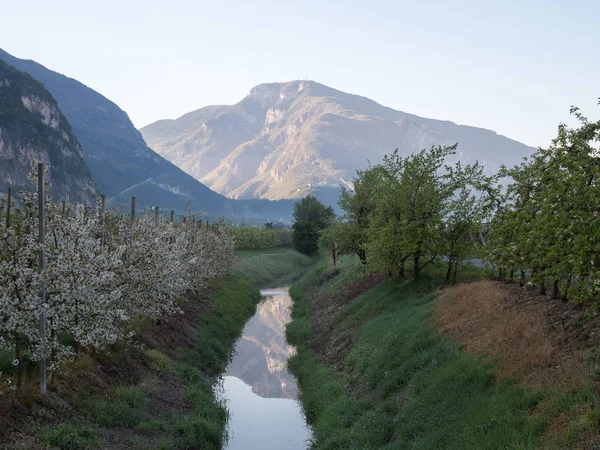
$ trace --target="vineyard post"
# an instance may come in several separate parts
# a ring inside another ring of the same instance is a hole
[[[38,206],[39,228],[39,241],[40,245],[39,260],[39,268],[41,275],[45,268],[45,254],[44,250],[45,238],[45,229],[44,225],[45,216],[44,168],[44,163],[38,163]],[[41,309],[39,318],[40,322],[41,356],[40,354],[40,391],[42,395],[46,395],[47,391],[46,380],[46,313],[44,308],[45,298],[45,285],[42,274],[42,280],[40,284]]]
[[[131,226],[133,230],[133,226],[135,217],[135,211],[136,197],[132,197],[131,202]]]
[[[11,204],[11,199],[12,191],[11,187],[8,187],[7,206],[6,225],[6,227],[7,231],[10,226],[10,222]]]
[[[170,215],[170,222],[173,223],[174,223],[174,210],[171,210]]]
[[[101,225],[101,245],[104,246],[105,244],[105,194],[101,194],[100,199],[101,197],[101,208],[100,212],[101,216],[100,215]]]
[[[334,267],[337,267],[338,258],[337,249],[337,243],[338,242],[334,241],[332,247],[332,251],[333,263]]]

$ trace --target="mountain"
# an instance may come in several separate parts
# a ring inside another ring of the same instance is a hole
[[[126,210],[132,196],[136,196],[140,207],[156,205],[166,209],[184,210],[189,201],[195,211],[201,211],[214,216],[258,217],[268,219],[290,218],[292,206],[291,202],[235,202],[213,191],[156,153],[147,146],[139,131],[134,127],[126,113],[110,100],[78,81],[48,69],[34,61],[19,59],[0,49],[0,59],[22,71],[26,72],[44,85],[56,100],[60,109],[71,124],[74,133],[80,141],[84,159],[101,192],[107,194],[109,206]]]
[[[16,193],[19,189],[33,190],[35,186],[26,176],[32,169],[32,161],[44,162],[48,168],[46,176],[52,185],[49,193],[56,198],[65,198],[68,191],[73,199],[80,197],[84,202],[93,203],[97,192],[97,187],[83,158],[80,144],[65,116],[61,112],[56,101],[43,85],[30,76],[1,61],[0,62],[0,182],[2,186],[2,194],[6,193],[7,187],[12,187]]]
[[[480,160],[491,173],[504,164],[512,165],[519,162],[523,156],[531,154],[534,149],[489,130],[421,117],[385,107],[367,98],[342,92],[312,81],[292,81],[283,83],[262,84],[252,89],[248,95],[234,106],[209,106],[189,113],[175,120],[160,120],[141,129],[142,135],[151,148],[216,191],[233,198],[258,198],[277,199],[298,197],[310,190],[325,198],[329,188],[349,183],[357,170],[377,162],[397,148],[404,155],[435,145],[452,145],[459,142],[459,158],[469,161]]]

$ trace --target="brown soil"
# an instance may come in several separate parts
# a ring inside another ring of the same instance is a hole
[[[585,309],[579,305],[554,300],[516,285],[496,281],[482,280],[447,289],[439,298],[434,313],[434,320],[443,334],[464,345],[466,351],[496,360],[501,375],[517,378],[522,385],[537,388],[548,388],[560,384],[574,388],[581,384],[581,367],[590,351],[597,349],[600,320],[594,315],[588,317]]]
[[[334,366],[341,362],[347,349],[352,345],[353,337],[352,333],[334,333],[336,320],[344,320],[337,317],[337,312],[344,306],[351,303],[362,294],[385,280],[387,276],[379,274],[367,274],[356,284],[350,284],[332,296],[323,297],[316,289],[308,295],[310,302],[311,323],[314,329],[314,335],[319,337],[311,343],[311,347],[323,360],[326,364]],[[324,275],[318,284],[319,286],[338,275],[339,271],[335,270]]]
[[[84,353],[77,367],[67,374],[55,376],[49,384],[47,397],[39,396],[37,383],[26,383],[20,393],[14,393],[0,397],[0,448],[7,444],[33,449],[39,448],[32,437],[35,429],[65,420],[72,416],[75,412],[70,402],[74,399],[107,394],[110,387],[122,384],[143,386],[147,389],[149,402],[148,411],[153,418],[160,418],[191,411],[180,388],[186,384],[171,373],[154,370],[145,349],[157,350],[171,358],[176,360],[178,349],[195,347],[197,317],[211,310],[212,304],[205,298],[191,292],[182,306],[183,314],[176,315],[156,324],[149,324],[140,332],[133,345],[128,345],[124,353],[111,359],[104,357],[100,360]],[[111,450],[129,449],[131,445],[131,439],[138,438],[151,445],[152,439],[135,430],[117,427],[105,430],[104,437]]]

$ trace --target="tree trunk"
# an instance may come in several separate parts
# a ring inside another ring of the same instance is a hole
[[[15,348],[15,358],[17,362],[17,379],[16,386],[17,390],[20,390],[22,385],[22,365],[20,351],[20,340],[19,335],[16,331],[14,334]]]
[[[456,283],[457,275],[458,264],[458,260],[456,260],[454,264],[454,271],[452,284],[454,284]]]
[[[452,258],[450,258],[448,262],[448,266],[445,280],[447,284],[450,280],[452,274],[453,262]]]
[[[514,279],[514,269],[512,269],[510,270],[509,279],[511,283],[512,283]]]
[[[521,273],[519,282],[519,286],[524,286],[525,282],[525,272],[526,271],[522,270],[519,272]]]
[[[363,265],[366,265],[367,263],[366,253],[364,249],[360,249],[357,251],[357,255],[358,255],[360,260]]]
[[[542,277],[540,284],[540,288],[539,293],[542,295],[546,295],[546,286],[545,279]]]
[[[406,277],[405,276],[405,267],[404,262],[402,262],[399,267],[398,272],[399,270],[399,276],[402,278]]]
[[[567,280],[564,288],[561,294],[561,299],[563,302],[567,302],[568,300],[568,292],[571,285],[571,277],[569,276]]]
[[[554,299],[558,299],[560,298],[559,283],[559,282],[556,278],[553,283],[553,291],[552,298]]]
[[[419,275],[420,271],[420,255],[416,255],[418,256],[414,256],[413,263],[414,261],[414,275],[416,279]]]

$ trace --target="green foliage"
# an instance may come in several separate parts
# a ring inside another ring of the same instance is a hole
[[[274,229],[272,226],[263,228],[237,227],[229,227],[228,231],[234,237],[236,250],[267,250],[277,248],[288,248],[292,246],[292,231],[285,229]]]
[[[306,221],[295,222],[293,227],[294,235],[293,233],[294,247],[301,253],[308,255],[312,255],[316,253],[319,247],[319,231],[317,227],[314,223]]]
[[[333,208],[324,206],[314,195],[308,195],[294,204],[294,210],[293,214],[296,222],[309,222],[313,224],[318,231],[322,230],[328,227],[335,218],[335,214]]]
[[[376,209],[379,199],[378,193],[385,187],[383,173],[378,169],[371,168],[358,172],[353,181],[353,191],[343,186],[338,203],[343,212],[343,226],[336,228],[334,237],[341,253],[356,253],[363,264],[367,264],[366,249],[368,240],[368,229],[370,217]]]
[[[514,272],[529,273],[544,291],[546,282],[553,282],[556,296],[561,289],[563,297],[581,301],[600,297],[600,218],[597,213],[600,209],[600,164],[598,156],[597,144],[600,140],[600,122],[590,122],[574,108],[573,112],[580,122],[580,126],[574,129],[560,124],[557,137],[550,147],[540,149],[520,165],[503,171],[503,175],[511,177],[512,181],[504,196],[497,195],[497,211],[491,224],[488,237],[487,256],[492,263],[500,267],[503,275]]]
[[[146,353],[150,360],[150,364],[151,368],[157,371],[161,371],[169,369],[171,366],[171,362],[170,358],[161,352],[153,349],[148,349]]]
[[[312,255],[316,253],[319,247],[319,233],[327,228],[333,223],[335,216],[334,211],[332,207],[325,207],[314,195],[308,195],[294,204],[294,214],[295,222],[293,226],[293,237],[294,247],[299,251],[308,255]]]
[[[332,230],[328,240],[339,240],[342,252],[355,252],[364,264],[368,261],[373,270],[404,275],[406,264],[412,264],[414,276],[419,276],[423,268],[444,256],[448,262],[447,281],[456,270],[459,263],[474,256],[477,242],[476,237],[481,228],[481,222],[491,209],[492,204],[489,196],[483,195],[485,190],[495,186],[496,179],[485,177],[481,166],[477,163],[465,166],[459,162],[449,165],[447,160],[456,153],[456,145],[448,147],[434,147],[403,158],[397,150],[384,158],[383,163],[358,172],[354,182],[356,189],[354,194],[343,188],[339,206],[344,210],[343,222]]]

